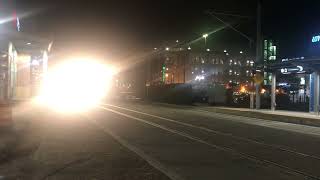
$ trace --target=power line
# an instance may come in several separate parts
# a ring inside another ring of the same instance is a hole
[[[223,20],[217,16],[216,16],[214,11],[207,11],[204,13],[208,14],[216,19],[227,26],[228,27],[235,31],[245,38],[250,42],[250,45],[253,41],[253,39],[248,36],[235,28],[231,25]]]

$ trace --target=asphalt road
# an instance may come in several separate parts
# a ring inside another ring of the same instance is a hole
[[[117,139],[129,148],[135,150],[152,164],[173,179],[199,179],[203,180],[210,179],[275,179],[320,179],[320,128],[249,118],[237,116],[233,116],[204,111],[199,107],[170,106],[151,104],[126,103],[100,105],[99,117],[96,121],[99,125],[115,135]]]
[[[13,153],[10,161],[0,164],[0,178],[9,179],[132,179],[164,180],[169,178],[183,180],[208,180],[217,179],[221,180],[248,179],[286,179],[290,180],[301,179],[320,179],[320,128],[244,117],[210,112],[200,107],[163,105],[159,104],[114,102],[100,105],[92,111],[80,114],[72,115],[59,114],[49,110],[30,108],[16,113],[16,136],[19,142],[15,148],[15,152],[24,152],[18,156]]]

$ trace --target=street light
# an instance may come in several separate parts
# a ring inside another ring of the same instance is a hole
[[[191,50],[191,47],[190,46],[186,49]]]
[[[224,50],[224,53],[227,53],[227,50]]]
[[[166,47],[165,50],[168,51],[169,51],[169,47]]]
[[[240,54],[243,54],[243,51],[240,51]]]
[[[205,40],[205,46],[206,44],[206,40],[208,36],[207,32],[206,34],[203,34],[202,36]]]

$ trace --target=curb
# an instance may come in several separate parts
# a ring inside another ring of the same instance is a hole
[[[201,109],[211,112],[234,115],[246,117],[255,118],[268,120],[282,122],[296,124],[311,126],[320,127],[320,119],[316,119],[299,117],[288,116],[284,115],[272,114],[261,113],[263,112],[240,110],[226,109],[214,107],[202,107]]]

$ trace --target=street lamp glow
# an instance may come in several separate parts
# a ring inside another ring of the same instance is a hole
[[[208,37],[208,34],[202,34],[204,35],[201,37],[206,38]]]
[[[190,46],[186,49],[191,50],[191,47]]]
[[[224,53],[227,53],[227,50],[224,50]]]
[[[243,54],[243,51],[240,51],[240,54]]]
[[[205,50],[209,52],[211,50],[208,48]]]
[[[171,48],[167,47],[165,49],[166,51],[170,51],[168,50]]]
[[[176,43],[179,43],[179,40],[176,40]]]

